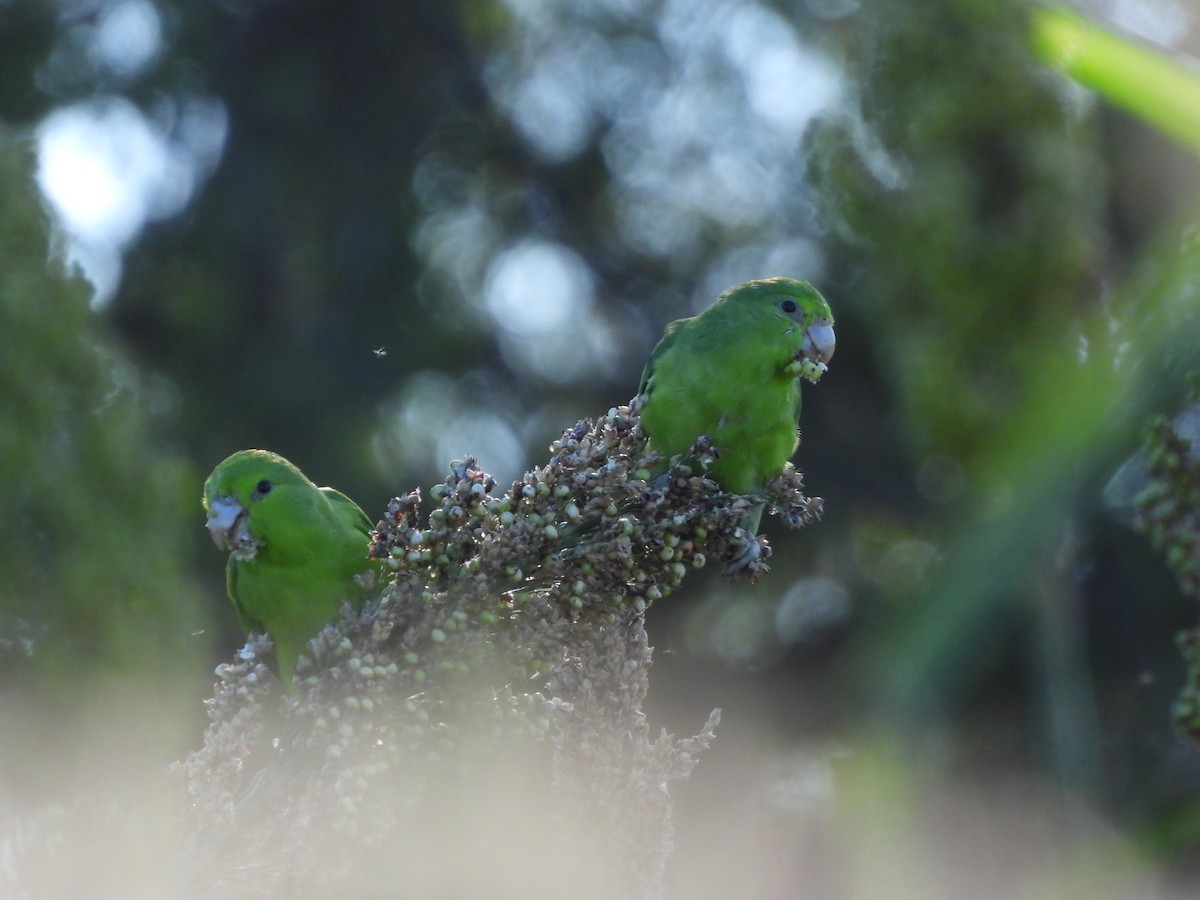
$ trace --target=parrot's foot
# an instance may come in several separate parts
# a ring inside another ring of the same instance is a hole
[[[740,543],[735,556],[728,562],[723,570],[723,574],[727,576],[746,574],[753,580],[768,570],[765,560],[771,555],[770,545],[766,537],[756,536],[753,532],[739,527],[734,533],[734,539]]]

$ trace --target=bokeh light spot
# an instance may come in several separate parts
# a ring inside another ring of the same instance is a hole
[[[223,105],[211,99],[199,98],[163,103],[160,120],[152,120],[130,101],[115,95],[54,110],[39,126],[37,134],[38,161],[37,182],[66,238],[68,261],[78,265],[94,287],[93,305],[101,305],[114,293],[120,278],[122,250],[138,235],[146,222],[175,215],[190,201],[202,180],[215,167],[224,145],[228,122]]]
[[[791,644],[810,640],[820,633],[842,624],[848,619],[852,609],[849,591],[840,582],[824,577],[809,577],[797,580],[782,598],[776,610],[775,619],[777,636],[782,643]]]
[[[91,51],[96,62],[120,77],[128,78],[138,73],[157,57],[162,48],[162,21],[157,9],[149,0],[122,0],[111,5],[103,12],[93,36]]]
[[[590,271],[577,254],[562,245],[538,240],[527,240],[500,254],[490,267],[484,297],[486,308],[497,325],[506,331],[526,335],[544,335],[561,330],[592,307],[594,288]]]
[[[480,465],[502,484],[517,477],[527,465],[523,444],[513,423],[520,412],[506,408],[500,399],[476,388],[476,383],[494,383],[496,379],[482,371],[458,380],[442,373],[426,371],[417,373],[408,379],[402,392],[381,410],[381,425],[372,442],[376,464],[381,472],[394,473],[397,469],[444,473],[451,461],[472,454],[476,455]]]

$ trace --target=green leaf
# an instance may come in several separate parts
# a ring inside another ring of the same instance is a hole
[[[1059,7],[1044,7],[1034,11],[1032,19],[1032,38],[1035,51],[1042,59],[1084,86],[1095,91],[1108,101],[1185,144],[1200,156],[1200,69],[1189,60],[1168,57],[1167,53],[1118,35],[1075,13]]]

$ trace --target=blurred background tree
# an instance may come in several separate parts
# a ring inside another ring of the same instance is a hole
[[[684,730],[716,704],[726,709],[719,741],[680,796],[676,888],[727,896],[743,884],[746,864],[767,871],[760,896],[788,896],[796,883],[850,891],[847,870],[819,860],[831,846],[851,859],[877,835],[896,857],[922,854],[880,823],[858,835],[853,824],[916,819],[922,785],[988,788],[1019,777],[1042,828],[1108,844],[1110,819],[1122,844],[1185,874],[1200,842],[1196,752],[1171,732],[1170,705],[1184,677],[1172,635],[1195,618],[1164,565],[1101,494],[1154,415],[1175,410],[1197,352],[1190,228],[1197,173],[1195,158],[1058,76],[1033,56],[1024,4],[730,0],[390,3],[122,0],[0,2],[2,355],[5,563],[0,645],[7,687],[20,709],[50,706],[54,727],[87,705],[72,687],[172,669],[170,739],[156,753],[169,760],[194,727],[210,669],[239,642],[222,585],[223,560],[204,544],[198,498],[203,474],[235,448],[267,446],[379,513],[389,496],[440,480],[449,460],[472,452],[502,483],[543,458],[562,428],[628,399],[661,328],[741,279],[784,273],[816,282],[837,313],[840,349],[828,376],[806,395],[800,467],[828,510],[822,527],[774,536],[773,574],[751,590],[709,576],[652,610],[648,628],[660,652],[650,702],[662,724]],[[1195,51],[1196,34],[1185,6],[1148,0],[1092,10],[1161,44]],[[1026,829],[996,826],[1000,845],[1037,854]],[[956,808],[922,811],[951,845]],[[750,828],[712,808],[752,812]],[[64,258],[87,282],[64,280]]]

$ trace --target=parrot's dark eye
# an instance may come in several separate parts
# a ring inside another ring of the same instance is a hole
[[[255,488],[254,494],[256,498],[264,497],[269,494],[273,487],[273,483],[267,479],[263,479],[258,482]]]
[[[782,311],[789,315],[797,311],[798,307],[795,301],[790,299],[784,299],[779,305]]]

